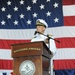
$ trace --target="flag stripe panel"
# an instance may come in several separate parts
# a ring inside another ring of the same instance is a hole
[[[0,40],[1,44],[0,43],[0,48],[6,49],[10,49],[11,47],[11,45],[16,44],[25,43],[31,41],[29,40]]]
[[[13,60],[1,60],[0,58],[0,69],[5,69],[9,70],[13,69],[13,65],[12,67],[13,63]]]
[[[8,60],[12,60],[12,53],[10,52],[13,52],[9,49],[0,49],[0,59],[1,59],[5,60],[3,59]]]
[[[37,30],[33,29],[27,30],[19,29],[21,30],[17,29],[19,30],[12,29],[14,30],[6,30],[8,29],[4,30],[3,29],[1,30],[0,31],[0,39],[6,39],[19,40],[25,40],[23,39],[27,40],[33,38],[34,34],[34,32]],[[45,34],[49,34],[53,35],[54,38],[65,37],[75,37],[75,26],[62,26],[64,27],[59,27],[47,28],[45,32]],[[16,34],[17,34],[17,35],[16,36]],[[31,36],[31,37],[30,38],[30,36]]]
[[[63,5],[71,5],[75,4],[75,0],[69,0],[71,1],[66,0],[62,0]]]
[[[54,60],[54,69],[56,70],[60,70],[65,69],[63,70],[68,69],[75,69],[75,59],[71,60],[69,59],[65,59],[67,60]]]
[[[63,13],[64,17],[67,16],[75,16],[75,12],[74,8],[75,10],[75,5],[71,5],[67,6],[63,6]],[[71,24],[71,23],[70,22],[70,24]]]
[[[74,41],[75,43],[75,38],[72,38],[68,37],[66,38],[59,38],[55,39],[60,41],[60,43],[56,42],[56,47],[59,48],[75,48],[75,44]]]
[[[75,26],[75,16],[65,16],[64,19],[64,25],[67,26]]]
[[[75,59],[75,48],[61,48],[57,49],[57,51],[54,57],[52,58],[55,60],[59,60],[64,59],[62,60],[67,59]]]
[[[73,42],[75,42],[75,38],[56,38],[54,39],[60,41],[60,43],[56,42],[57,49],[58,48],[74,48],[75,47],[75,43]],[[30,40],[0,40],[1,44],[0,43],[0,48],[6,49],[4,48],[8,49],[12,48],[10,47],[12,46],[10,45],[23,43],[30,42]]]
[[[67,59],[65,60],[54,60],[54,68],[55,70],[64,69],[75,69],[75,59]],[[0,60],[0,69],[3,69],[12,70],[12,64],[13,60]],[[1,64],[2,64],[2,65],[1,66]],[[7,65],[8,64],[10,65]]]
[[[57,49],[57,51],[53,59],[55,60],[62,59],[75,59],[75,48],[61,48]],[[0,59],[7,60],[12,60],[13,58],[12,57],[11,50],[9,49],[0,49]]]

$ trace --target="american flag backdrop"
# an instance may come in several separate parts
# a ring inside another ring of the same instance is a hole
[[[0,75],[11,75],[12,71],[13,73],[12,61],[13,63],[13,58],[11,56],[11,45],[13,44],[17,44],[21,43],[30,42],[30,40],[34,35],[34,31],[35,33],[36,28],[35,24],[37,19],[44,19],[48,24],[48,28],[46,30],[45,34],[51,34],[55,37],[54,38],[60,41],[60,44],[56,42],[57,51],[55,56],[54,57],[54,69],[56,73],[56,75],[75,75],[75,0],[0,0]],[[58,74],[58,71],[61,72],[61,70],[70,70],[74,71],[71,73],[71,71],[67,73],[64,72],[64,74]]]

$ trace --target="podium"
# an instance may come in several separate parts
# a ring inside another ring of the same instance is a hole
[[[45,44],[45,43],[41,41],[42,42],[31,42],[27,43],[15,44],[11,45],[12,54],[13,60],[13,75],[48,75],[50,63],[49,64],[50,60],[50,53],[51,53],[49,49]]]

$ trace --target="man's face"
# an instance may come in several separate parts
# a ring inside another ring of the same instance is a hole
[[[38,32],[43,33],[44,33],[44,32],[46,28],[43,26],[38,25],[37,27],[36,27]]]

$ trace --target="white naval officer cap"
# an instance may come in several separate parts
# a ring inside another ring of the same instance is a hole
[[[48,25],[45,20],[41,19],[37,19],[36,22],[36,26],[40,25],[41,26],[45,26],[47,29]]]

